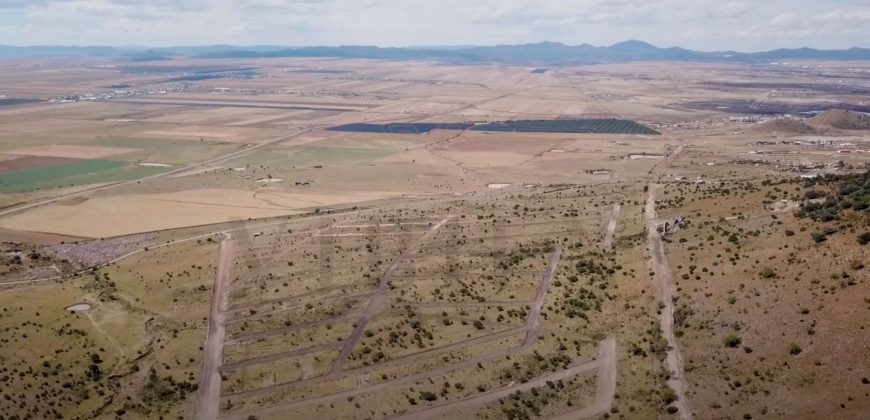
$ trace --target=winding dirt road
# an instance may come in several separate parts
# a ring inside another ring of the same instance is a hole
[[[660,236],[657,230],[658,225],[655,206],[657,193],[661,190],[662,185],[652,184],[649,189],[645,210],[647,221],[651,269],[661,291],[661,302],[665,305],[661,311],[660,327],[668,345],[666,356],[666,363],[671,374],[668,380],[668,384],[675,392],[678,398],[673,404],[678,410],[679,419],[687,420],[693,418],[686,393],[687,386],[684,378],[683,361],[674,332],[674,306],[672,298],[676,292],[676,288],[673,275],[668,263]]]
[[[230,232],[224,232],[225,239],[221,242],[215,278],[212,304],[210,312],[207,337],[203,352],[202,365],[196,405],[196,418],[203,420],[212,420],[218,417],[221,386],[221,370],[223,349],[226,332],[225,327],[226,310],[228,305],[234,254],[234,243]]]

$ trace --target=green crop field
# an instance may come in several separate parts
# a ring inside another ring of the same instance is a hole
[[[166,168],[144,167],[127,167],[128,163],[104,160],[84,160],[65,164],[0,174],[0,193],[8,193],[30,191],[40,189],[56,188],[95,183],[120,181],[134,179],[158,173],[167,169]]]

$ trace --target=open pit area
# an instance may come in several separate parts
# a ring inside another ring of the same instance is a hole
[[[343,59],[173,59],[150,63],[97,59],[0,61],[0,251],[0,418],[210,419],[697,418],[864,418],[870,410],[870,319],[868,289],[870,262],[870,124],[867,117],[870,64],[856,61],[754,64],[646,63],[553,67],[538,72],[525,67]]]

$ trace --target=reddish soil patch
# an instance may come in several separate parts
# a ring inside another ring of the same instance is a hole
[[[81,159],[54,157],[32,156],[24,156],[6,160],[0,161],[0,173],[7,173],[19,171],[50,166],[54,166],[74,162]]]

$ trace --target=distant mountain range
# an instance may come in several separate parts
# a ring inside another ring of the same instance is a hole
[[[19,57],[107,57],[139,61],[152,61],[169,59],[173,57],[218,58],[320,57],[357,58],[399,60],[430,60],[460,64],[471,63],[495,63],[554,66],[576,64],[641,61],[700,61],[723,62],[764,62],[782,60],[870,60],[870,48],[854,48],[843,50],[821,50],[808,48],[786,49],[749,53],[730,51],[702,52],[677,47],[661,48],[642,41],[630,40],[609,46],[599,47],[587,44],[573,46],[551,42],[515,45],[452,47],[426,47],[386,48],[371,46],[340,46],[336,47],[314,46],[307,47],[214,45],[210,46],[187,46],[156,48],[95,46],[81,47],[51,46],[32,46],[24,47],[0,45],[0,58]]]

